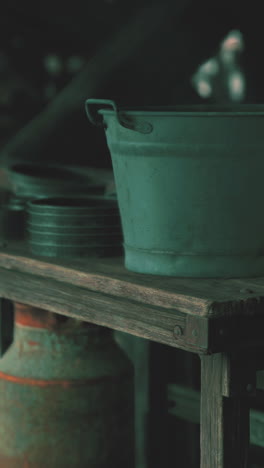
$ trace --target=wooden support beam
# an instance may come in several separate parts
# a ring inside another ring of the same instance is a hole
[[[206,352],[204,348],[197,346],[193,347],[183,343],[178,345],[173,333],[176,324],[184,323],[183,313],[150,306],[104,294],[99,294],[86,288],[78,287],[51,279],[39,277],[13,271],[4,270],[0,269],[0,295],[5,298],[27,304],[57,313],[111,328],[172,346],[201,353]]]
[[[234,360],[232,355],[222,353],[209,356],[201,356],[201,363],[201,468],[247,468],[249,437],[249,401],[248,396],[251,395],[254,389],[254,382],[252,382],[252,372],[246,372],[249,370],[244,361],[244,357],[241,353],[240,360],[237,355]],[[243,373],[239,372],[243,367]],[[241,380],[238,377],[244,376]],[[237,364],[240,368],[238,372]]]
[[[90,321],[171,346],[202,354],[248,348],[262,344],[264,320],[263,312],[264,296],[264,277],[252,280],[220,279],[193,279],[166,277],[133,273],[125,269],[122,258],[56,259],[37,257],[29,253],[25,245],[15,244],[0,249],[0,294],[7,299],[15,300],[48,309],[58,313],[69,314],[80,319]]]
[[[10,270],[50,279],[89,289],[99,293],[107,294],[169,310],[177,309],[181,313],[194,316],[197,320],[200,317],[215,319],[211,328],[214,335],[213,340],[219,342],[222,335],[222,342],[231,339],[225,327],[230,325],[233,316],[231,335],[248,328],[249,323],[244,325],[244,317],[250,318],[252,323],[254,318],[263,316],[264,296],[264,277],[249,279],[245,278],[239,279],[217,279],[183,278],[149,275],[131,272],[124,267],[124,261],[123,257],[113,258],[90,258],[58,259],[47,257],[38,257],[30,253],[27,242],[15,243],[9,242],[7,247],[0,248],[0,267],[6,270]],[[216,332],[222,329],[221,335]],[[243,327],[239,326],[242,320]]]

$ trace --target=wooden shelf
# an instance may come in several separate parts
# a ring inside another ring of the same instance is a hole
[[[22,302],[58,313],[68,315],[172,346],[200,353],[216,352],[232,343],[244,345],[257,340],[259,327],[264,325],[264,278],[248,279],[189,279],[139,274],[127,271],[123,265],[123,258],[88,258],[69,261],[32,256],[24,244],[14,244],[0,249],[0,294],[4,298]],[[238,328],[236,316],[240,317]]]
[[[236,466],[245,466],[249,434],[249,397],[253,396],[255,391],[256,371],[263,368],[264,288],[264,278],[248,279],[190,279],[154,276],[132,273],[123,268],[123,258],[88,258],[70,261],[37,257],[30,254],[25,245],[14,244],[0,249],[0,297],[8,299],[118,330],[153,341],[202,355],[201,390],[201,467],[215,466],[219,467],[230,466],[230,460],[237,460]],[[180,404],[182,417],[188,416],[186,405],[191,402],[198,423],[199,394],[192,394],[184,407],[183,394],[175,390],[173,401]],[[142,369],[148,369],[149,355],[140,349],[136,357],[135,370],[137,393],[142,383]],[[259,413],[250,412],[254,430],[253,443],[260,443],[257,434]],[[144,407],[144,414],[138,410],[136,428],[142,428],[146,417]],[[156,393],[153,407],[159,407],[161,394],[152,381],[152,387]],[[162,375],[159,367],[160,363],[156,361],[157,381],[163,390]],[[0,319],[4,317],[6,300],[2,300]],[[147,367],[142,367],[142,361],[147,355]],[[151,342],[141,341],[151,349]]]

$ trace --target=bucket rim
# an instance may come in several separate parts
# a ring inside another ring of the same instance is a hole
[[[221,117],[232,116],[244,117],[251,116],[264,116],[264,104],[242,104],[230,105],[198,104],[196,105],[163,106],[160,106],[119,107],[118,110],[120,114],[127,114],[137,116],[166,116],[170,117],[179,116],[179,117],[183,116],[187,117],[196,116],[202,117],[211,116]],[[106,109],[102,108],[98,110],[98,114],[105,115],[116,116],[116,113],[114,109]]]
[[[31,200],[27,201],[27,206],[30,211],[35,212],[42,209],[45,209],[53,211],[57,213],[70,211],[72,210],[76,211],[95,210],[111,210],[118,211],[118,206],[116,200],[110,200],[106,198],[98,196],[83,196],[79,197],[55,196],[53,197],[48,197],[38,198]]]

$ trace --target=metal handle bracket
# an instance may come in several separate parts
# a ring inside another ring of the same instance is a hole
[[[114,101],[105,99],[88,99],[85,103],[85,108],[87,116],[91,123],[99,127],[104,127],[104,122],[103,117],[99,115],[98,108],[104,107],[108,108],[109,107],[114,111],[116,119],[121,126],[128,129],[144,134],[150,134],[153,130],[153,126],[149,122],[141,121],[136,121],[136,119],[131,118],[126,115],[125,111],[118,110],[117,104]]]

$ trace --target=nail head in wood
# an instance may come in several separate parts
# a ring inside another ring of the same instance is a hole
[[[181,327],[178,325],[177,324],[174,328],[174,329],[173,333],[175,338],[177,339],[181,336],[183,335],[183,331]]]

